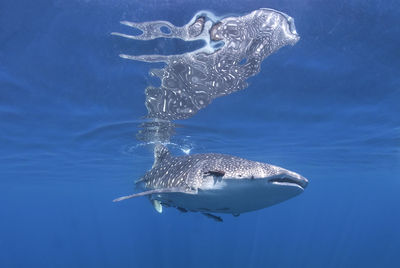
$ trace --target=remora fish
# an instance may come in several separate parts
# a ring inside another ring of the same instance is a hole
[[[229,155],[210,153],[175,157],[171,155],[166,147],[162,145],[157,145],[154,152],[155,160],[152,169],[136,182],[136,186],[144,190],[143,192],[117,198],[114,202],[141,196],[148,196],[156,210],[161,213],[163,207],[175,207],[183,212],[200,212],[209,217],[218,221],[223,220],[219,217],[210,213],[224,213],[236,216],[242,213],[261,209],[284,201],[302,193],[308,184],[308,180],[297,173],[269,164],[252,161]]]

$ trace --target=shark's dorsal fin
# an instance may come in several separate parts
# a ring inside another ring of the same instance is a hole
[[[156,189],[138,193],[120,197],[113,200],[113,202],[117,202],[128,199],[137,197],[155,194],[174,193],[197,194],[197,190],[188,190],[184,188],[162,188],[160,189]]]
[[[156,166],[164,160],[171,157],[171,155],[167,147],[161,144],[157,144],[154,149],[154,159],[153,168]]]

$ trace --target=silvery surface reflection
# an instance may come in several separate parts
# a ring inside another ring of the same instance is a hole
[[[158,38],[175,38],[187,41],[203,40],[205,44],[201,49],[177,55],[132,55],[120,54],[122,58],[139,61],[150,62],[161,62],[167,64],[161,69],[151,69],[150,75],[157,77],[162,81],[160,87],[148,86],[145,91],[146,98],[145,102],[148,112],[146,117],[155,120],[152,122],[144,123],[143,128],[137,135],[138,139],[144,141],[168,141],[174,131],[172,120],[187,119],[211,103],[213,99],[247,88],[246,80],[260,72],[260,65],[265,58],[282,47],[288,45],[293,45],[300,39],[296,31],[293,19],[284,13],[270,9],[260,9],[243,16],[229,17],[217,17],[210,12],[204,11],[198,12],[189,23],[181,27],[174,26],[169,21],[156,21],[137,23],[124,21],[120,23],[135,29],[140,34],[132,35],[120,33],[111,34],[135,40],[150,40]]]

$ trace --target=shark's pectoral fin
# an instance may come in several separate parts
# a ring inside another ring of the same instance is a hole
[[[155,194],[177,193],[193,194],[197,194],[197,190],[191,189],[193,190],[189,190],[185,188],[162,188],[160,189],[156,189],[138,193],[120,197],[113,200],[113,202],[117,202],[128,199],[137,197],[150,195]]]
[[[188,212],[188,210],[184,208],[180,207],[176,207],[180,212],[184,213]]]
[[[223,222],[223,219],[220,217],[210,213],[203,212],[202,214],[209,218],[210,218],[218,222]]]

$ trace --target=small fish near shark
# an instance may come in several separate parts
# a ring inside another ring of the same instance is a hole
[[[249,160],[234,156],[214,153],[188,155],[173,157],[165,145],[157,144],[154,153],[155,160],[152,169],[136,182],[136,186],[144,191],[112,200],[116,202],[136,197],[147,196],[156,210],[161,214],[163,207],[174,207],[183,212],[200,212],[210,218],[221,222],[222,218],[212,213],[232,214],[237,217],[242,213],[258,210],[287,200],[302,193],[308,184],[308,180],[299,174],[274,165]]]

